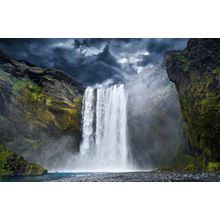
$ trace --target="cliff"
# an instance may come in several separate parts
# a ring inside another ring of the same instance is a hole
[[[23,157],[20,156],[16,154],[10,150],[5,148],[1,145],[0,146],[0,175],[41,175],[47,173],[47,170],[40,166],[39,165],[30,163],[24,160]]]
[[[56,169],[58,164],[62,164],[65,160],[67,155],[78,150],[79,143],[81,135],[80,131],[81,119],[81,107],[84,90],[82,85],[67,74],[59,70],[50,68],[46,69],[34,66],[26,62],[13,59],[1,53],[0,54],[0,139],[0,143],[9,149],[24,157],[24,159],[33,163],[37,163],[49,169],[51,168]]]
[[[185,130],[188,142],[195,160],[195,165],[201,169],[216,170],[220,168],[220,39],[192,39],[188,41],[187,48],[182,51],[171,52],[166,55],[165,60],[165,64],[169,79],[175,84],[178,91],[182,114],[186,124]]]

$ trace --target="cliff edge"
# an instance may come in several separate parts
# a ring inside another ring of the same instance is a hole
[[[187,44],[187,48],[182,51],[171,52],[166,55],[165,60],[165,64],[169,79],[175,84],[179,94],[179,98],[182,114],[186,124],[185,130],[188,141],[193,154],[195,157],[198,164],[203,168],[208,168],[208,170],[220,169],[220,39],[190,39]]]
[[[43,68],[32,65],[24,61],[16,60],[0,52],[0,140],[0,144],[20,155],[26,160],[32,163],[37,163],[49,169],[51,168],[55,169],[66,160],[67,155],[72,153],[78,150],[81,134],[80,128],[81,126],[81,109],[84,90],[83,86],[69,75],[62,71],[51,68]]]

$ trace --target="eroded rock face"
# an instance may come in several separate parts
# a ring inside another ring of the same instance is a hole
[[[169,79],[174,82],[178,91],[182,114],[186,124],[187,137],[192,150],[196,156],[201,159],[204,164],[209,166],[214,164],[220,162],[220,39],[192,39],[188,41],[187,48],[183,51],[179,51],[167,54],[165,62]]]
[[[15,60],[5,55],[0,53],[0,140],[0,144],[3,144],[20,155],[30,162],[38,163],[49,169],[51,168],[55,169],[66,159],[67,155],[72,153],[78,150],[79,143],[81,136],[80,125],[81,127],[81,114],[82,98],[84,91],[83,86],[68,75],[62,71],[54,69],[45,69],[31,65],[23,61]]]
[[[0,175],[42,175],[47,173],[47,170],[40,166],[36,164],[30,163],[23,159],[24,158],[20,156],[8,149],[7,149],[1,145],[0,146]]]

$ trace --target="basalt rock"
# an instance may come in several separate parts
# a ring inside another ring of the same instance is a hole
[[[169,79],[174,82],[178,91],[182,114],[186,124],[186,128],[185,128],[189,144],[196,159],[196,163],[199,163],[210,170],[215,170],[220,168],[219,161],[220,163],[220,39],[192,39],[188,41],[187,48],[182,51],[168,53],[165,58],[165,63]]]
[[[47,172],[47,170],[40,166],[36,164],[30,163],[23,159],[24,158],[20,156],[8,149],[7,149],[1,145],[0,146],[0,174],[1,176],[10,175],[39,175],[46,174]]]
[[[27,160],[31,162],[40,164],[49,169],[51,168],[55,169],[66,160],[66,156],[78,150],[81,134],[81,109],[84,90],[83,86],[69,75],[62,71],[51,68],[43,68],[35,66],[26,62],[13,59],[0,52],[0,139],[0,143],[22,156]]]

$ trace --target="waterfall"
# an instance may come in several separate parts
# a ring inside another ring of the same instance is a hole
[[[94,103],[95,99],[94,90],[90,88],[87,88],[84,95],[83,100],[83,106],[82,115],[83,121],[82,125],[83,133],[83,141],[81,145],[80,150],[81,154],[86,154],[89,150],[94,148],[95,141],[94,138],[94,125],[95,119],[94,115],[95,105]]]
[[[84,95],[83,99],[82,120],[82,137],[83,139],[80,148],[80,154],[82,158],[87,158],[87,165],[94,167],[94,163],[95,164],[100,167],[104,170],[113,169],[124,170],[128,168],[131,162],[129,164],[129,149],[127,141],[127,95],[125,90],[124,85],[116,85],[109,88],[87,88]]]

